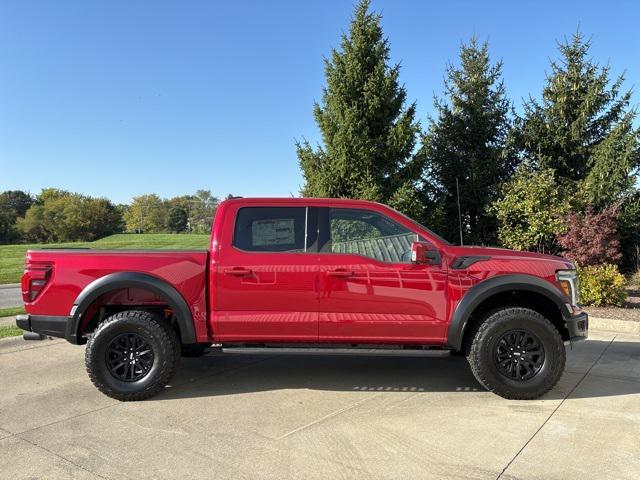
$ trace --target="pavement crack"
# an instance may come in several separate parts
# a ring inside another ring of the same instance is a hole
[[[367,402],[380,395],[381,394],[376,394],[362,400],[340,409],[330,413],[320,418],[309,423],[299,427],[284,434],[280,436],[275,438],[275,440],[281,440],[285,438],[298,432],[320,423],[330,418],[334,417],[359,406],[366,402]]]
[[[65,342],[61,341],[53,341],[52,343],[40,345],[35,345],[31,347],[23,348],[19,348],[14,350],[10,350],[5,352],[0,352],[0,355],[8,355],[8,354],[24,352],[36,349],[48,348],[57,345],[63,344]],[[12,337],[11,340],[13,339]],[[45,341],[47,340],[42,340]]]
[[[496,480],[501,479],[504,474],[511,465],[549,421],[552,417],[583,381],[591,371],[595,365],[599,362],[609,348],[613,343],[617,336],[616,334],[603,350],[598,357],[580,379],[550,414],[541,425],[525,443],[518,451],[502,470],[496,478]]]
[[[111,480],[110,478],[100,474],[92,471],[81,465],[53,451],[45,447],[27,439],[22,437],[20,437],[21,440],[26,442],[35,447],[41,449],[58,458],[94,476],[101,478],[105,480]]]
[[[68,417],[43,425],[35,427],[13,434],[11,436],[20,436],[21,439],[25,439],[21,435],[40,429],[44,428],[64,422],[71,420],[74,420],[78,418],[116,406],[121,404],[120,402],[116,402],[111,404],[92,410],[75,415]]]

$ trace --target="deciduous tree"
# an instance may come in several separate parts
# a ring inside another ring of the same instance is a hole
[[[498,237],[501,243],[506,247],[521,250],[536,250],[542,253],[557,253],[557,246],[555,242],[555,236],[564,229],[563,217],[568,211],[569,205],[555,185],[554,172],[550,169],[534,171],[526,165],[521,165],[512,179],[503,185],[500,198],[493,203],[490,209],[496,216],[499,223]]]

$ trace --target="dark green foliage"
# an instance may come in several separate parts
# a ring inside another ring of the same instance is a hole
[[[357,5],[348,34],[343,36],[340,50],[334,49],[325,63],[326,84],[321,103],[314,104],[314,117],[321,131],[323,144],[314,148],[306,141],[297,143],[297,153],[305,182],[302,192],[303,196],[360,198],[385,202],[404,210],[408,208],[407,214],[416,214],[415,185],[422,167],[419,158],[412,157],[420,125],[414,120],[415,104],[405,107],[406,91],[399,83],[399,65],[389,66],[389,44],[383,35],[380,15],[368,12],[370,1],[362,0]]]
[[[621,249],[623,256],[621,263],[621,267],[623,271],[632,272],[640,272],[640,191],[634,190],[625,196],[620,203],[620,207],[617,220]]]
[[[16,227],[23,240],[34,242],[90,241],[118,232],[121,224],[121,215],[114,205],[107,199],[90,197],[57,189],[44,189],[37,197],[35,202],[27,211],[24,217],[17,220]]]
[[[496,242],[497,222],[487,208],[498,195],[500,184],[509,178],[516,165],[516,157],[508,146],[508,139],[511,122],[510,107],[501,78],[502,62],[492,64],[489,56],[488,45],[472,38],[470,42],[461,46],[459,67],[449,66],[446,71],[445,86],[445,99],[435,99],[437,118],[431,119],[420,153],[426,160],[424,195],[431,204],[426,222],[449,240],[457,241],[459,237],[456,178],[459,184],[464,239],[466,243],[484,244]]]
[[[187,210],[183,207],[179,205],[174,206],[170,207],[167,216],[167,221],[166,226],[169,231],[174,233],[178,233],[186,231],[188,224],[188,215]]]
[[[619,205],[617,223],[623,255],[622,268],[632,268],[640,248],[640,234],[638,194],[635,186],[640,159],[639,130],[632,125],[637,111],[630,107],[631,91],[621,91],[625,76],[621,75],[610,81],[610,67],[598,65],[589,55],[590,42],[578,31],[570,40],[559,45],[561,59],[551,63],[551,69],[540,101],[532,99],[524,103],[524,118],[518,119],[515,140],[527,160],[537,168],[551,168],[555,171],[557,187],[578,213],[590,209],[599,212],[613,205]]]
[[[630,108],[631,91],[622,92],[623,74],[611,82],[609,66],[602,67],[589,57],[590,42],[578,31],[570,41],[559,44],[560,60],[551,62],[551,72],[543,89],[541,101],[530,98],[524,105],[524,115],[518,122],[516,141],[526,158],[533,164],[541,168],[552,168],[556,173],[558,185],[579,193],[574,199],[575,207],[582,211],[588,204],[600,210],[622,198],[635,183],[635,174],[640,164],[640,151],[638,143],[638,130],[632,127],[636,111]]]
[[[30,194],[17,190],[15,191],[7,191],[0,193],[0,243],[8,243],[17,239],[19,235],[15,228],[15,224],[18,218],[24,216],[34,201]]]

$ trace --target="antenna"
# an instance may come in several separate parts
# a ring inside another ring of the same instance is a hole
[[[460,246],[464,245],[463,240],[462,221],[461,214],[460,197],[458,177],[456,177],[457,202],[459,221],[460,244]]]

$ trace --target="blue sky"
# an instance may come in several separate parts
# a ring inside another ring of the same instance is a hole
[[[1,0],[0,5],[0,190],[23,189],[36,193],[47,185],[125,202],[142,193],[155,192],[167,197],[209,188],[215,195],[274,196],[297,195],[302,182],[294,149],[294,139],[320,139],[311,114],[313,101],[320,99],[324,80],[322,59],[348,27],[353,0],[247,2],[237,1],[64,1]],[[518,109],[522,98],[540,91],[549,59],[556,56],[556,41],[579,28],[593,40],[592,55],[602,63],[609,63],[614,73],[627,72],[627,87],[638,87],[640,38],[637,33],[640,9],[636,2],[540,1],[444,1],[373,0],[373,9],[383,13],[383,27],[391,43],[392,61],[402,63],[401,79],[408,91],[408,99],[417,101],[422,123],[432,111],[432,95],[441,93],[445,65],[456,60],[459,44],[474,34],[489,41],[493,59],[503,59],[505,86]]]

